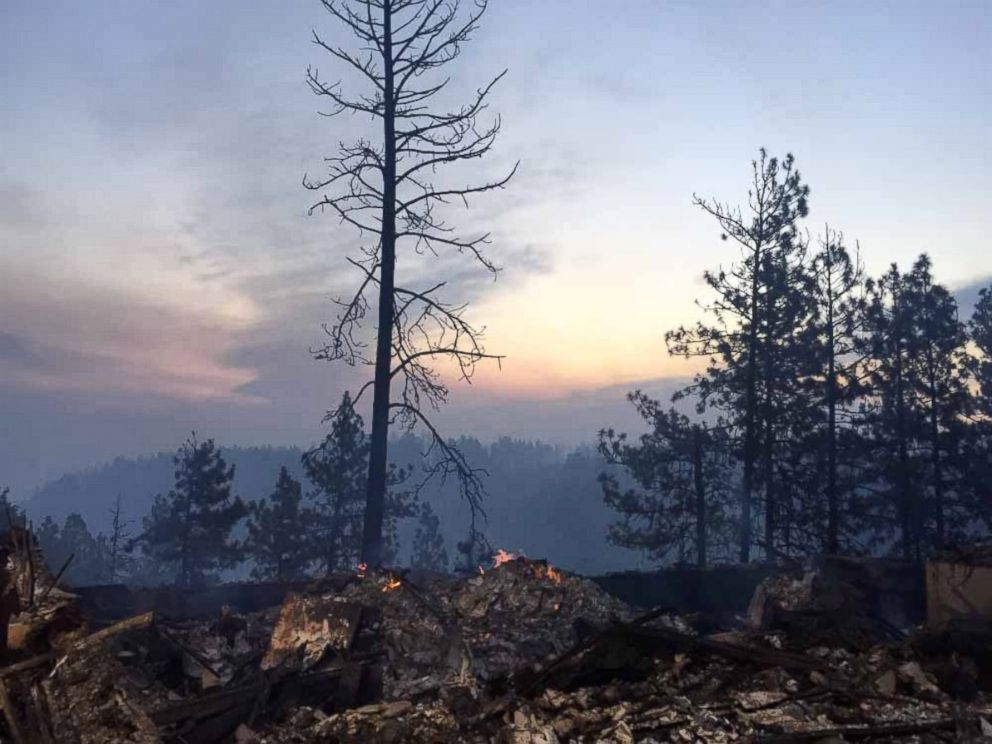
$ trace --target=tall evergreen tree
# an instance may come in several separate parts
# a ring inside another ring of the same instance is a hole
[[[966,519],[960,508],[960,456],[966,418],[970,415],[971,401],[967,375],[968,364],[966,327],[958,318],[957,302],[947,289],[933,280],[931,260],[923,254],[915,263],[906,280],[908,305],[914,330],[913,352],[910,361],[912,393],[920,412],[917,439],[927,467],[927,507],[920,517],[923,521],[921,537],[930,539],[938,550],[946,544],[949,530],[948,520],[953,519],[955,531],[960,532],[962,518]]]
[[[849,496],[857,479],[857,429],[854,425],[854,408],[863,391],[860,376],[861,365],[857,347],[865,322],[865,271],[858,252],[853,257],[844,244],[843,234],[827,226],[811,263],[812,286],[815,316],[811,331],[812,348],[816,356],[816,368],[810,380],[810,394],[817,413],[808,437],[799,437],[796,441],[801,446],[808,446],[819,455],[816,460],[820,467],[812,469],[817,477],[809,486],[812,493],[823,494],[826,510],[825,528],[821,547],[829,553],[839,553],[844,532],[842,501],[845,495]]]
[[[764,494],[762,543],[766,556],[788,555],[808,541],[802,533],[806,515],[800,504],[807,489],[802,488],[796,469],[803,469],[804,448],[796,446],[810,430],[812,413],[805,383],[815,370],[815,358],[812,353],[811,333],[813,326],[812,278],[806,267],[807,244],[796,235],[777,250],[766,252],[762,272],[764,286],[758,348],[760,363],[759,375],[761,382],[759,416],[761,424],[758,434],[760,467],[755,478]]]
[[[199,442],[194,433],[179,449],[175,458],[175,486],[167,496],[157,495],[150,513],[143,521],[144,530],[141,539],[145,552],[154,560],[174,566],[177,586],[188,587],[216,581],[221,570],[233,568],[243,557],[242,545],[231,536],[234,526],[248,513],[244,503],[231,493],[235,467],[229,467],[212,439]]]
[[[740,259],[727,270],[707,271],[703,279],[717,297],[703,308],[709,318],[693,327],[681,327],[665,336],[671,353],[683,357],[700,356],[708,360],[707,368],[683,394],[698,396],[699,405],[720,411],[737,433],[742,467],[740,494],[741,529],[738,554],[742,562],[750,560],[753,537],[753,494],[759,486],[765,491],[765,546],[774,542],[777,516],[775,464],[777,444],[785,438],[777,428],[789,390],[783,390],[789,376],[798,333],[808,310],[801,281],[803,245],[798,232],[798,221],[807,215],[809,189],[803,182],[790,154],[780,161],[761,150],[758,159],[752,162],[752,180],[746,210],[695,196],[694,203],[718,221],[722,239],[735,241],[740,250]]]
[[[353,569],[360,559],[361,531],[365,498],[368,461],[368,447],[361,418],[353,408],[349,394],[345,393],[331,421],[331,430],[320,445],[304,454],[303,465],[307,478],[314,487],[312,495],[316,508],[315,528],[312,532],[314,556],[326,572]]]
[[[992,420],[992,286],[980,289],[979,298],[968,325],[971,340],[976,352],[972,359],[972,374],[977,386],[976,404],[978,414],[984,418]]]
[[[75,586],[96,585],[106,583],[109,569],[109,552],[106,539],[101,535],[94,537],[83,517],[77,513],[71,513],[66,518],[60,529],[50,519],[42,522],[42,533],[39,537],[39,543],[53,571],[57,571],[71,554],[72,560],[64,575],[67,582]]]
[[[328,572],[353,569],[361,559],[362,537],[370,447],[361,416],[355,410],[347,391],[331,419],[331,430],[320,445],[304,454],[303,463],[307,478],[315,488],[311,495],[315,505],[312,553],[315,560]],[[406,473],[392,466],[387,471],[388,490],[386,495],[381,558],[385,563],[396,558],[396,519],[413,515],[411,495],[395,489],[405,480]]]
[[[428,502],[421,502],[418,511],[418,524],[414,539],[411,563],[413,567],[431,571],[447,571],[449,560],[440,526],[440,521]]]
[[[286,468],[282,467],[273,491],[267,500],[253,502],[249,505],[248,536],[245,547],[247,556],[254,560],[252,575],[254,579],[274,579],[279,581],[300,578],[305,575],[311,552],[307,541],[314,515],[311,510],[302,507],[302,485],[291,476]]]
[[[652,559],[661,562],[673,556],[683,562],[692,561],[701,566],[730,542],[727,502],[730,464],[727,452],[728,444],[722,428],[712,429],[701,423],[693,423],[685,416],[672,409],[666,409],[640,391],[634,391],[628,398],[651,429],[634,444],[629,443],[627,435],[608,429],[600,432],[599,450],[608,463],[621,466],[635,483],[635,487],[623,487],[616,475],[604,473],[599,477],[606,503],[621,515],[621,520],[610,527],[608,538],[613,544],[642,551]]]
[[[7,486],[0,489],[0,529],[5,530],[9,530],[12,526],[22,528],[24,527],[26,518],[23,510],[14,503],[10,497],[10,490]]]
[[[967,332],[958,318],[956,301],[947,289],[933,280],[931,261],[925,254],[916,261],[909,273],[902,274],[894,264],[873,286],[867,317],[869,333],[863,343],[867,346],[871,389],[867,411],[877,468],[875,475],[883,498],[897,517],[897,544],[904,559],[920,560],[930,548],[945,545],[951,532],[962,536],[971,515],[966,504],[966,457],[972,401],[968,380]]]
[[[922,545],[919,533],[922,515],[921,496],[918,484],[918,465],[913,452],[913,432],[918,429],[918,410],[912,397],[911,360],[915,344],[913,324],[905,277],[894,263],[882,277],[868,283],[869,299],[866,311],[866,334],[861,342],[867,362],[866,374],[872,391],[865,405],[865,420],[871,440],[871,460],[874,471],[868,471],[862,488],[875,497],[865,499],[866,507],[862,515],[864,526],[875,542],[886,539],[893,531],[887,528],[895,525],[896,540],[901,556],[907,560],[920,557]],[[889,509],[895,513],[895,524],[886,522]]]
[[[992,286],[980,289],[979,298],[968,324],[968,329],[973,351],[968,365],[974,392],[971,420],[962,443],[961,461],[964,481],[961,485],[961,497],[968,501],[969,511],[975,518],[975,529],[983,529],[985,534],[992,533]]]
[[[61,561],[58,554],[60,550],[59,542],[60,536],[60,530],[59,526],[50,515],[46,515],[38,527],[35,531],[35,536],[39,546],[44,554],[50,570],[54,573],[61,567]]]

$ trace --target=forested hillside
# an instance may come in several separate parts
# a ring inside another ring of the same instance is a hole
[[[566,451],[545,444],[503,439],[488,445],[466,438],[460,443],[475,465],[488,471],[485,533],[493,545],[552,560],[556,564],[589,574],[639,565],[637,555],[608,543],[602,526],[612,518],[603,500],[597,477],[604,467],[603,459],[589,447]],[[70,514],[79,514],[92,536],[112,534],[113,508],[118,495],[132,534],[140,532],[141,520],[150,510],[157,494],[166,494],[174,485],[173,453],[163,453],[136,459],[121,458],[90,470],[69,474],[38,489],[29,500],[28,514],[39,526],[48,515],[60,526]],[[292,477],[302,481],[304,493],[312,491],[301,464],[303,449],[296,447],[241,448],[219,445],[226,462],[234,467],[233,492],[247,502],[262,500],[271,492],[281,467],[286,467]],[[456,544],[468,530],[469,512],[458,496],[456,483],[431,482],[418,497],[420,502],[428,502],[439,520],[448,555],[457,556]],[[424,442],[412,436],[395,440],[392,449],[396,462],[411,469],[410,484],[417,483]],[[417,526],[415,517],[398,522],[400,562],[408,561]],[[79,565],[70,577],[81,583],[101,583],[100,567]],[[73,530],[79,527],[78,520],[73,520]],[[246,568],[235,575],[247,574]]]

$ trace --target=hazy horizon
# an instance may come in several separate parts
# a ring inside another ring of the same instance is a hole
[[[745,200],[748,163],[762,145],[773,154],[793,153],[811,191],[810,231],[828,222],[859,242],[870,273],[929,251],[938,279],[968,295],[992,274],[986,242],[992,218],[983,200],[990,159],[986,141],[992,101],[990,16],[982,3],[796,4],[757,2],[578,4],[495,1],[456,69],[455,98],[509,67],[491,102],[504,121],[504,134],[479,174],[497,173],[520,158],[521,172],[509,188],[455,215],[462,225],[493,230],[492,256],[505,269],[496,283],[466,262],[445,258],[436,268],[450,279],[451,299],[473,301],[472,317],[487,328],[487,346],[507,359],[481,371],[472,387],[457,385],[439,420],[450,435],[509,436],[567,444],[591,440],[600,426],[635,424],[622,393],[642,381],[668,392],[691,368],[665,354],[663,332],[697,317],[703,270],[731,262],[737,255],[691,201],[693,192],[735,203]],[[329,298],[355,284],[344,258],[358,244],[353,233],[328,216],[305,217],[311,195],[299,186],[304,172],[317,173],[338,142],[366,129],[363,120],[322,118],[303,80],[307,64],[331,66],[309,39],[312,27],[332,37],[339,31],[315,1],[275,4],[111,2],[49,6],[14,0],[0,8],[0,39],[9,55],[0,77],[5,94],[0,167],[0,413],[5,431],[0,478],[20,492],[58,474],[120,456],[173,449],[193,427],[225,444],[302,443],[319,437],[322,415],[356,379],[356,370],[314,362],[307,353],[334,312]]]

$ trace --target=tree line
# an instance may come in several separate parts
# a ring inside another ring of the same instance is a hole
[[[634,484],[621,484],[613,473],[600,477],[605,500],[621,515],[608,534],[613,543],[643,551],[658,561],[750,560],[759,553],[769,560],[815,553],[885,554],[918,561],[935,550],[988,535],[990,528],[992,441],[992,286],[983,290],[969,320],[962,320],[954,295],[934,278],[931,258],[921,254],[907,270],[893,263],[880,277],[867,274],[857,242],[852,246],[841,232],[828,226],[812,237],[802,222],[808,215],[809,192],[790,154],[780,160],[762,151],[752,163],[750,187],[743,207],[694,196],[694,203],[717,223],[721,239],[736,247],[732,262],[703,274],[710,296],[700,304],[703,318],[666,333],[668,352],[675,357],[700,358],[705,368],[666,405],[635,390],[628,397],[650,429],[636,440],[608,428],[600,432],[599,449],[609,462],[622,466]]]
[[[140,585],[172,584],[186,588],[218,583],[223,574],[249,561],[254,580],[292,580],[327,572],[354,571],[360,560],[369,442],[361,420],[346,393],[322,442],[302,455],[307,488],[282,466],[267,498],[246,502],[233,493],[235,470],[212,439],[200,440],[194,432],[174,455],[174,486],[167,494],[159,494],[138,528],[125,516],[120,496],[111,508],[110,533],[93,536],[80,514],[69,514],[61,526],[47,516],[34,532],[53,570],[71,557],[67,578],[77,585],[125,582]],[[389,472],[385,523],[385,560],[393,562],[398,552],[397,520],[415,518],[418,526],[413,542],[412,565],[429,570],[447,570],[449,562],[438,517],[413,489],[404,488],[409,472],[391,466]],[[9,503],[4,492],[2,505],[16,525],[24,521],[23,513]]]
[[[486,472],[488,520],[476,526],[486,544],[547,559],[564,568],[590,574],[629,567],[632,559],[623,548],[605,544],[603,527],[611,518],[595,478],[604,468],[603,458],[590,445],[565,449],[544,443],[503,438],[487,444],[466,436],[455,441],[470,463]],[[111,549],[115,533],[118,545],[128,545],[144,528],[142,517],[150,514],[156,493],[168,495],[175,485],[174,449],[172,454],[113,461],[102,467],[65,476],[41,488],[25,502],[36,535],[42,536],[49,566],[55,572],[70,554],[75,554],[65,576],[73,587],[115,582],[139,587],[172,584],[176,578],[174,567],[157,565],[138,543],[131,552]],[[490,564],[492,551],[479,544],[472,564],[457,543],[467,543],[472,511],[460,497],[458,483],[433,481],[419,492],[413,516],[395,519],[395,554],[389,564],[407,566],[420,561],[418,543],[435,543],[448,560],[440,562],[452,569],[478,571],[478,565]],[[310,508],[317,493],[301,461],[309,448],[247,448],[221,446],[225,464],[236,466],[231,491],[245,502],[268,501],[284,465],[292,479],[302,484],[302,508]],[[392,457],[410,474],[402,488],[414,491],[422,478],[423,455],[431,442],[413,435],[406,435],[391,442]],[[255,563],[246,552],[244,561],[218,575],[223,580],[247,580]],[[233,527],[231,535],[242,541],[248,537],[246,516]],[[439,522],[437,530],[424,530],[420,519],[425,509]],[[307,566],[306,572],[315,576],[323,569],[320,563]],[[15,521],[23,525],[23,512],[17,507]],[[65,539],[57,539],[66,522]],[[122,528],[114,527],[117,512]],[[440,565],[428,559],[426,565]]]

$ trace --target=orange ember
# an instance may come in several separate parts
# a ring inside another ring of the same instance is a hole
[[[517,559],[519,556],[516,554],[508,552],[503,549],[499,549],[496,555],[493,556],[494,563],[493,568],[498,567],[503,564]]]
[[[357,573],[360,578],[364,578],[365,574],[367,570],[367,564],[363,562],[357,565]]]
[[[401,581],[400,581],[390,574],[389,579],[382,589],[382,592],[387,592],[392,591],[398,588],[402,585]]]
[[[548,565],[546,569],[546,573],[547,577],[555,583],[558,584],[562,583],[562,576],[560,572],[556,570],[552,565]]]

